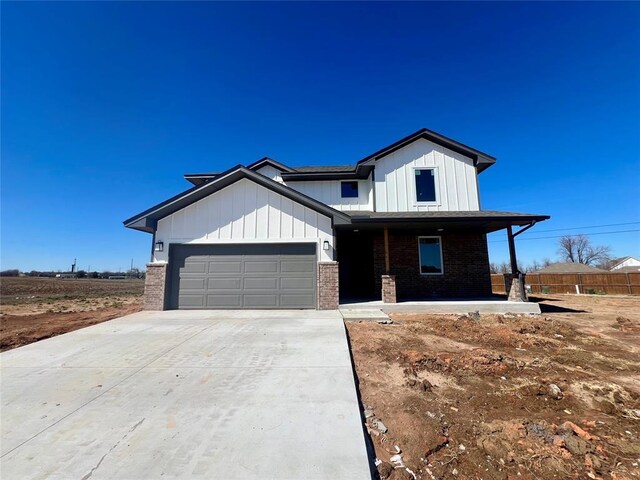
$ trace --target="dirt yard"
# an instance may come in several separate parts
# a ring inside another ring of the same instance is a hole
[[[505,316],[392,314],[393,324],[383,325],[367,322],[347,323],[368,430],[379,461],[380,479],[584,479],[640,479],[640,298],[620,297],[554,295],[540,297],[544,314],[538,317]]]
[[[57,279],[47,278],[13,277],[2,277],[0,281],[0,351],[13,348],[135,312],[141,310],[144,280]]]

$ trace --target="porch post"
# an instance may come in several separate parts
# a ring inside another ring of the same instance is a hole
[[[384,245],[385,267],[385,273],[382,277],[382,299],[383,303],[397,303],[396,290],[396,279],[395,275],[390,275],[390,266],[389,243],[388,227],[384,225]]]
[[[385,266],[385,274],[389,276],[390,269],[389,248],[388,227],[384,225],[384,244]]]
[[[528,301],[524,287],[524,277],[518,269],[514,237],[511,225],[507,225],[507,233],[509,250],[511,267],[511,284],[508,293],[508,301],[524,302]]]

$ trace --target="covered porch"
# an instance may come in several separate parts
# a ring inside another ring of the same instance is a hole
[[[336,251],[339,268],[339,295],[341,308],[380,306],[409,309],[413,311],[434,311],[452,310],[470,307],[478,307],[465,311],[514,311],[513,305],[505,310],[507,302],[492,295],[486,234],[503,229],[507,234],[512,271],[509,302],[527,302],[522,275],[518,270],[514,238],[540,221],[547,220],[549,216],[489,211],[466,212],[350,212],[351,224],[336,225]],[[522,313],[533,313],[530,308],[523,307]]]

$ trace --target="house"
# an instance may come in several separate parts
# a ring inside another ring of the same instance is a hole
[[[497,159],[425,128],[379,150],[352,165],[293,167],[266,157],[248,166],[238,165],[219,173],[185,174],[193,187],[123,222],[126,227],[151,233],[153,249],[151,261],[147,266],[145,304],[147,309],[255,308],[337,308],[340,299],[380,299],[386,302],[409,299],[478,298],[492,295],[486,234],[506,228],[514,275],[518,275],[514,239],[516,235],[550,216],[481,210],[478,175],[493,165]],[[521,278],[513,283],[516,296],[524,294]],[[512,226],[524,227],[514,233]]]
[[[640,270],[640,260],[629,256],[611,260],[609,263],[609,270],[613,272],[620,273],[620,269],[626,269],[630,271],[635,272]],[[626,267],[630,267],[629,269]]]

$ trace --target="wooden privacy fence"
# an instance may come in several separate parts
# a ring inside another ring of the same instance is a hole
[[[631,294],[640,295],[640,273],[572,273],[536,274],[525,274],[524,282],[529,292],[534,294],[545,293],[556,294],[560,293],[601,294]],[[505,285],[507,274],[491,274],[492,293],[506,293]]]

